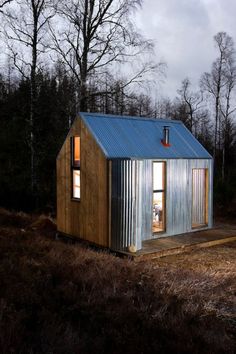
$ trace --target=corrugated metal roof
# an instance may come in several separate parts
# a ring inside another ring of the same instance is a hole
[[[204,148],[194,137],[184,125],[181,121],[158,119],[152,119],[140,117],[132,117],[90,113],[79,113],[82,119],[91,132],[103,151],[107,158],[131,158],[154,159],[161,158],[165,159],[172,158],[211,158],[210,154]],[[163,127],[167,125],[170,127],[170,147],[164,147],[161,142],[163,135]]]

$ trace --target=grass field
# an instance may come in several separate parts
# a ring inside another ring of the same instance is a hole
[[[176,256],[167,257],[157,260],[136,263],[125,259],[121,259],[105,252],[91,250],[80,244],[73,245],[54,240],[55,234],[55,224],[48,217],[33,217],[23,214],[14,214],[1,209],[0,214],[0,353],[153,353],[235,353],[236,339],[236,242]]]

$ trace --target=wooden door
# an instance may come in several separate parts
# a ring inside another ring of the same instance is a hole
[[[208,221],[207,220],[207,181],[208,177],[207,169],[193,169],[192,172],[192,228],[196,228],[206,226]]]

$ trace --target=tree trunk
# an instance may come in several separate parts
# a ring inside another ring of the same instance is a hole
[[[218,128],[218,115],[219,99],[217,95],[216,99],[215,108],[215,130],[214,139],[214,143],[213,156],[215,160],[216,157],[216,152],[217,144]]]
[[[35,122],[36,108],[37,96],[36,77],[37,55],[37,45],[38,29],[37,31],[38,23],[38,17],[37,10],[33,5],[33,10],[34,26],[33,30],[32,51],[32,57],[31,68],[30,79],[31,77],[30,84],[30,143],[31,165],[31,192],[34,205],[36,203],[37,189],[36,167],[35,144]]]
[[[88,104],[87,89],[86,83],[84,79],[83,78],[83,82],[81,79],[80,96],[80,111],[85,112],[87,112],[88,108]]]

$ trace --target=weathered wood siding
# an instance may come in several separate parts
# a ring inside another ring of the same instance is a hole
[[[94,243],[104,246],[109,246],[108,235],[108,183],[107,160],[83,122],[78,117],[75,121],[57,158],[57,227],[60,232],[87,240]],[[72,200],[71,190],[72,186],[71,169],[70,136],[81,136],[81,196],[80,201]]]

